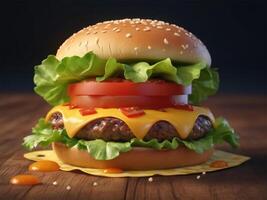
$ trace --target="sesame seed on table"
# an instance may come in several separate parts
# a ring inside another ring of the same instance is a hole
[[[219,148],[227,151],[250,156],[252,159],[240,166],[215,172],[203,172],[198,174],[179,176],[158,176],[139,178],[107,178],[88,175],[78,171],[70,172],[61,171],[53,172],[29,172],[28,167],[32,162],[23,158],[23,154],[27,152],[21,147],[22,138],[30,133],[31,129],[40,117],[45,115],[50,108],[48,104],[35,94],[15,93],[0,93],[1,100],[0,105],[1,114],[0,123],[1,128],[0,131],[1,138],[0,143],[0,173],[1,177],[0,182],[0,199],[95,199],[93,200],[103,199],[180,199],[267,199],[267,175],[266,171],[267,165],[267,142],[265,135],[267,129],[266,116],[267,98],[263,96],[233,95],[219,95],[210,98],[205,102],[204,106],[208,106],[216,116],[225,116],[240,135],[241,139],[241,147],[235,150],[226,145],[219,146]],[[15,186],[8,183],[12,176],[27,173],[36,175],[42,181],[42,185],[30,186]]]

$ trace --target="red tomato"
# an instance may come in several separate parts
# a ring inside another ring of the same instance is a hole
[[[126,116],[130,118],[132,117],[136,117],[141,116],[145,114],[144,110],[137,107],[126,107],[124,108],[120,108],[120,111]]]
[[[167,97],[161,96],[157,97],[145,96],[71,96],[70,104],[75,106],[71,106],[73,107],[86,108],[111,108],[132,107],[137,107],[149,109],[172,107],[178,104],[187,104],[187,95],[183,95],[177,96],[179,95],[175,96],[165,96]]]
[[[98,82],[89,80],[71,84],[68,87],[68,92],[69,96],[89,96],[87,95],[96,96],[102,95],[109,96],[169,96],[178,95],[191,94],[191,86],[185,86],[165,81],[148,81],[144,83],[136,83],[129,81],[112,81]]]

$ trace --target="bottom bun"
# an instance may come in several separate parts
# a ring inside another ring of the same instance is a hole
[[[95,160],[88,152],[84,150],[80,150],[76,148],[67,148],[64,144],[58,143],[53,143],[52,145],[53,149],[60,160],[65,163],[75,166],[90,168],[104,169],[107,168],[119,168],[125,170],[151,170],[162,169],[175,168],[185,166],[190,166],[199,164],[207,161],[211,157],[213,153],[213,149],[208,150],[200,154],[197,153],[184,147],[180,147],[175,150],[156,150],[154,149],[137,147],[128,152],[122,153],[114,159],[110,160]]]

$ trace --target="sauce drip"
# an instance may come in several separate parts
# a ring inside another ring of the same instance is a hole
[[[33,175],[25,175],[21,174],[23,175],[17,175],[13,177],[10,179],[10,183],[16,185],[32,185],[41,184],[41,183],[37,177]]]
[[[228,166],[228,163],[222,160],[219,160],[215,161],[211,163],[210,164],[209,166],[213,168],[223,168]]]
[[[122,169],[118,168],[106,168],[108,169],[104,169],[104,173],[121,173],[124,171]]]
[[[56,162],[47,160],[40,160],[42,161],[38,161],[33,163],[29,166],[29,171],[38,171],[45,172],[58,171],[60,167],[59,166]]]

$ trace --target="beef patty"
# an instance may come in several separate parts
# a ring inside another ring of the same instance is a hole
[[[75,137],[78,138],[87,140],[102,139],[106,141],[118,141],[123,142],[128,141],[133,138],[136,138],[132,132],[125,122],[119,119],[111,117],[105,117],[94,120],[90,122],[86,125],[77,133]],[[158,121],[152,126],[144,138],[145,142],[155,138],[159,141],[170,140],[174,138],[179,136],[175,127],[166,121]],[[213,128],[211,120],[207,117],[203,115],[200,115],[195,122],[193,128],[188,137],[187,140],[195,140],[203,137],[208,132]],[[58,112],[56,112],[51,115],[50,119],[53,129],[64,129],[64,124],[62,114]]]

